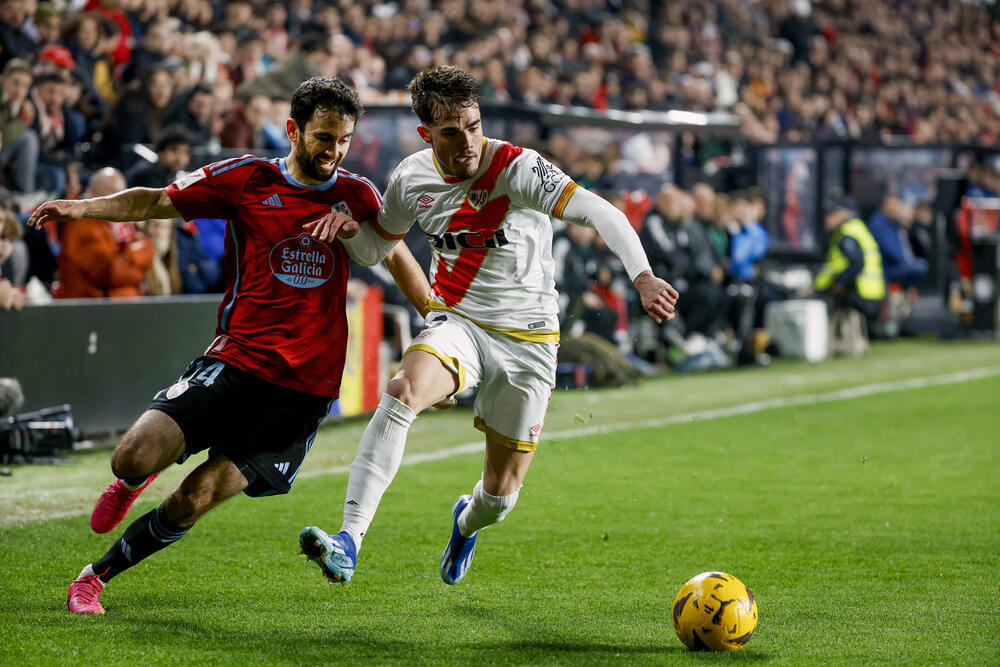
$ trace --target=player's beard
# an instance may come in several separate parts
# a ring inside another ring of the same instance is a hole
[[[331,178],[339,165],[338,163],[333,164],[331,171],[324,175],[319,168],[317,157],[320,153],[314,156],[310,156],[304,142],[300,139],[296,144],[295,158],[301,172],[313,180],[320,182],[325,182]]]

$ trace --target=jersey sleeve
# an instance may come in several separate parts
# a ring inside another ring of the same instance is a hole
[[[238,159],[209,164],[180,178],[164,189],[175,207],[185,220],[205,218],[222,218],[227,219],[232,217],[248,179],[248,169],[240,168],[244,164]]]
[[[507,169],[508,192],[512,200],[524,206],[557,218],[561,218],[572,193],[578,187],[576,183],[557,167],[533,150],[525,149],[522,153]]]
[[[404,178],[402,173],[405,168],[401,165],[395,169],[390,178],[379,211],[377,218],[373,223],[373,228],[384,240],[395,241],[403,239],[416,218],[406,201],[403,182]]]

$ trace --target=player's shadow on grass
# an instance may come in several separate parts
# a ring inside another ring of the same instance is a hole
[[[321,664],[329,659],[331,647],[335,647],[341,660],[357,664],[404,661],[423,664],[443,663],[508,662],[513,654],[522,662],[543,664],[553,662],[576,661],[609,663],[643,660],[638,656],[655,656],[672,661],[686,655],[688,659],[716,661],[721,657],[716,654],[691,653],[671,635],[664,634],[661,642],[633,645],[542,636],[544,628],[534,627],[535,640],[504,639],[464,642],[457,639],[445,648],[438,642],[375,636],[369,631],[357,631],[338,625],[323,625],[307,629],[281,629],[279,641],[275,641],[275,634],[257,628],[223,625],[182,618],[183,611],[175,608],[164,614],[162,608],[154,613],[150,607],[122,605],[113,617],[75,618],[68,624],[61,620],[62,631],[72,628],[70,634],[92,632],[95,625],[126,628],[130,637],[144,653],[173,650],[183,645],[190,660],[216,661],[234,647],[240,647],[236,654],[249,652],[262,663],[296,662],[302,664]],[[771,656],[750,649],[727,655],[724,659],[747,661],[771,660]]]
[[[479,655],[497,654],[510,655],[510,652],[516,652],[520,655],[533,655],[537,657],[579,654],[586,655],[591,659],[599,657],[606,658],[610,661],[616,657],[644,655],[660,655],[666,657],[677,657],[684,654],[694,659],[719,660],[719,654],[692,652],[677,642],[671,637],[664,636],[663,644],[639,645],[621,645],[596,642],[592,643],[576,640],[571,641],[552,639],[521,640],[458,644],[455,649],[466,651]],[[727,659],[746,661],[770,661],[772,656],[760,652],[743,650],[738,652],[726,654]]]
[[[493,653],[508,655],[512,651],[523,657],[532,656],[532,660],[546,656],[567,656],[575,654],[585,655],[590,659],[607,659],[612,662],[614,657],[648,655],[676,656],[687,654],[696,659],[700,657],[716,659],[719,654],[691,652],[677,640],[670,629],[663,635],[662,641],[645,645],[626,645],[576,639],[570,640],[556,637],[544,638],[545,629],[517,617],[499,617],[498,608],[465,602],[452,605],[451,610],[457,616],[474,617],[487,621],[497,623],[508,631],[518,631],[519,626],[524,626],[518,634],[531,634],[536,638],[529,640],[518,639],[506,641],[458,642],[455,647],[456,651],[472,653],[469,657],[481,657]],[[770,655],[744,650],[728,654],[733,659],[756,661],[771,660]]]

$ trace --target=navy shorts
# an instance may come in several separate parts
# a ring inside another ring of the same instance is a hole
[[[155,396],[148,408],[165,412],[180,426],[185,438],[185,452],[179,461],[208,448],[211,455],[220,454],[231,460],[250,482],[244,493],[252,497],[288,493],[315,438],[317,429],[329,412],[333,399],[296,391],[275,385],[213,357],[203,356],[193,360],[178,381]]]

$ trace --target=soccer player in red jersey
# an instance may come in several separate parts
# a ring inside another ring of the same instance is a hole
[[[216,337],[175,383],[157,394],[114,451],[110,462],[116,479],[99,499],[90,521],[96,533],[110,532],[124,517],[134,500],[159,471],[209,447],[208,459],[189,473],[158,507],[132,523],[103,557],[85,567],[68,591],[68,606],[74,613],[104,613],[98,595],[112,577],[184,536],[196,521],[215,506],[241,491],[252,497],[287,493],[340,387],[348,336],[345,304],[350,260],[340,240],[317,241],[302,226],[336,210],[362,222],[376,217],[382,198],[371,182],[340,168],[363,110],[355,92],[338,79],[316,77],[304,83],[293,93],[287,131],[292,146],[286,158],[269,160],[249,155],[207,165],[163,189],[133,188],[107,197],[43,203],[28,222],[38,228],[47,222],[92,218],[120,221],[178,217],[226,218],[226,291],[219,309]],[[429,290],[427,280],[413,257],[405,249],[386,263],[408,297],[423,310]]]

